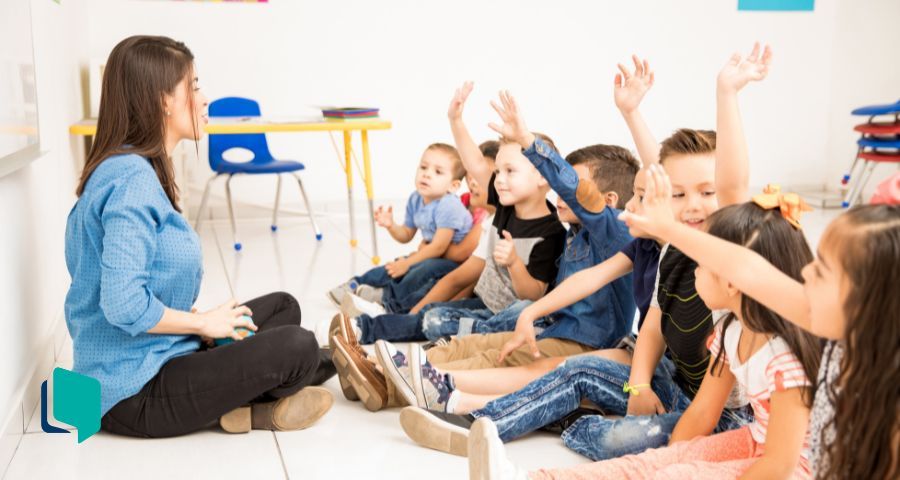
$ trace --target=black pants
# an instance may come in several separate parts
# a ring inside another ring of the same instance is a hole
[[[173,358],[163,365],[161,369],[137,394],[118,403],[102,417],[101,429],[112,433],[146,438],[178,436],[213,426],[223,414],[248,403],[271,401],[295,393],[313,381],[319,364],[319,346],[313,333],[301,327],[301,311],[298,303],[290,294],[278,292],[266,295],[245,303],[253,312],[253,321],[258,327],[256,334],[243,340]]]

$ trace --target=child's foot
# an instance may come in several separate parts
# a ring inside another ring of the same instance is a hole
[[[475,419],[470,415],[458,415],[428,410],[416,407],[405,407],[400,414],[400,422],[403,429],[410,439],[424,447],[464,457],[468,455],[468,443],[469,431]]]
[[[384,289],[363,284],[358,286],[353,293],[364,300],[374,303],[378,305],[382,305],[383,301],[382,301]]]
[[[387,381],[392,383],[397,393],[410,405],[418,405],[412,386],[412,378],[410,370],[410,365],[405,355],[397,350],[395,346],[390,343],[383,340],[378,340],[375,344],[375,351],[378,362],[381,366]]]
[[[417,344],[409,344],[409,360],[411,367],[412,381],[411,385],[416,397],[418,406],[431,410],[446,412],[449,400],[454,388],[450,375],[442,373],[433,367],[427,359],[426,352]]]
[[[238,408],[220,417],[220,425],[227,433],[246,433],[252,429],[286,431],[297,430],[307,428],[328,412],[333,404],[333,396],[327,389],[319,387],[306,387],[287,397],[271,402],[255,404]]]
[[[384,307],[376,303],[368,301],[354,294],[350,293],[344,296],[340,308],[343,313],[351,317],[357,317],[363,314],[374,317],[387,313]]]
[[[483,417],[475,421],[470,431],[468,442],[469,476],[470,480],[523,480],[528,478],[527,472],[514,465],[506,456],[504,446],[500,439],[495,425],[489,418]]]
[[[365,350],[359,345],[351,345],[339,336],[334,336],[335,350],[333,354],[333,361],[338,373],[343,391],[348,384],[369,411],[377,411],[384,408],[388,397],[386,382],[384,375],[376,369],[374,364],[368,360]],[[345,397],[350,399],[345,389]]]
[[[341,302],[345,294],[355,292],[359,288],[360,284],[355,279],[351,279],[329,290],[326,295],[329,300],[333,303],[335,307],[340,308]]]

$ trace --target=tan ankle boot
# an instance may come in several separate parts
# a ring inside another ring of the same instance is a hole
[[[304,429],[312,425],[328,411],[333,404],[333,395],[327,390],[320,387],[306,387],[293,395],[270,402],[240,407],[220,417],[220,426],[228,433],[246,433],[253,429],[287,431]]]

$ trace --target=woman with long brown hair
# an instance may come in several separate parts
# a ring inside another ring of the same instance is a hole
[[[334,371],[329,359],[321,354],[314,334],[302,328],[299,303],[287,293],[273,293],[240,305],[233,299],[212,310],[198,314],[194,308],[202,276],[202,256],[198,237],[181,213],[171,154],[181,140],[197,141],[207,120],[207,101],[197,86],[192,53],[184,44],[165,37],[133,36],[121,41],[112,51],[105,67],[97,132],[77,189],[78,200],[69,215],[66,232],[66,262],[72,281],[65,303],[66,322],[74,344],[74,371],[96,378],[101,384],[101,427],[108,432],[141,437],[166,437],[184,434],[218,424],[230,432],[248,432],[251,428],[294,431],[311,425],[329,410],[333,401],[329,391],[308,385],[319,385]],[[232,338],[234,343],[211,348],[211,339]],[[239,326],[256,332],[242,341]]]

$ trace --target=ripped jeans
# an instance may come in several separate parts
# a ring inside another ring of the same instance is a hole
[[[614,419],[599,415],[589,415],[580,418],[561,434],[563,441],[569,448],[595,461],[613,458],[667,445],[678,419],[692,401],[674,381],[675,367],[666,356],[660,360],[651,382],[653,390],[669,413],[650,416],[626,416],[629,394],[623,391],[623,384],[629,380],[630,366],[592,355],[584,355],[568,359],[555,369],[517,392],[492,401],[483,408],[470,413],[476,417],[487,416],[493,420],[504,443],[517,438],[563,418],[578,407],[584,398],[599,406],[607,415],[624,416]],[[725,409],[715,431],[720,432],[738,428],[753,420],[748,406],[737,410]]]
[[[514,331],[520,314],[528,306],[533,302],[529,300],[516,300],[500,312],[494,313],[486,307],[482,308],[462,308],[452,305],[443,305],[432,308],[424,314],[422,323],[424,336],[430,340],[435,340],[443,336],[457,336],[461,337],[472,334],[485,334]],[[542,317],[535,324],[536,333],[540,334],[551,322],[550,317]]]

